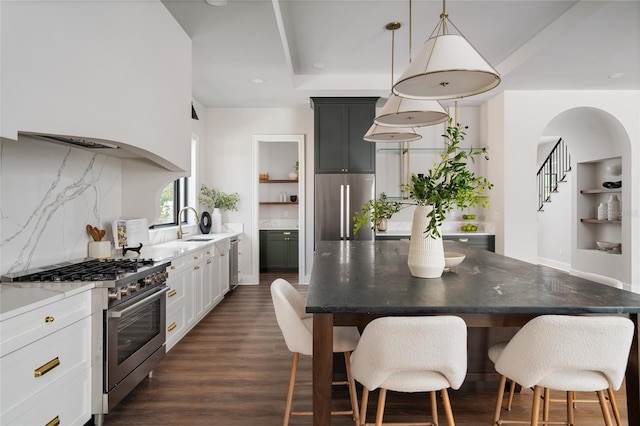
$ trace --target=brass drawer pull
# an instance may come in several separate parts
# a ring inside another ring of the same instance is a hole
[[[198,270],[201,268],[198,266],[194,266],[194,270]]]
[[[59,358],[57,357],[50,361],[34,370],[34,377],[40,377],[47,373],[56,367],[60,364]]]
[[[45,323],[49,323],[54,322],[54,317],[50,316],[46,316],[45,319]]]
[[[225,256],[225,253],[222,253],[220,254],[222,258],[223,257]]]
[[[210,260],[209,258],[206,263],[209,264],[213,263],[212,262],[211,258]]]
[[[459,242],[464,242],[462,243],[467,242],[468,242],[468,238],[459,238]]]
[[[169,297],[172,297],[176,295],[177,293],[178,292],[174,289],[173,289],[167,293],[168,298]]]
[[[287,235],[287,236],[292,234],[290,233],[292,232],[283,232],[283,235]]]
[[[177,266],[173,265],[169,267],[171,268],[170,269],[174,270],[177,268],[175,267]]]
[[[48,422],[45,426],[57,426],[61,423],[60,422],[59,416],[56,416],[55,418]]]
[[[195,257],[192,259],[197,260],[200,258],[198,256],[193,256]]]
[[[168,330],[169,332],[176,328],[177,326],[176,322],[174,322],[168,326]]]

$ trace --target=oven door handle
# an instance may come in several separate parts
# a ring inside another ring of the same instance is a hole
[[[165,293],[169,291],[169,286],[165,286],[153,294],[127,307],[120,309],[107,310],[107,318],[119,318],[131,311],[136,309],[140,306],[148,303],[161,297],[164,297]]]

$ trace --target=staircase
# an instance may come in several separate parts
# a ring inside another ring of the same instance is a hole
[[[571,158],[567,148],[562,138],[560,138],[543,163],[537,173],[538,199],[538,211],[543,211],[544,203],[551,201],[551,194],[558,191],[558,183],[566,181],[567,172],[571,171]]]

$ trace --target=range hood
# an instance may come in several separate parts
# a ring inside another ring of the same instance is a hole
[[[153,153],[144,149],[127,144],[103,139],[79,136],[63,135],[32,132],[18,132],[19,138],[28,138],[41,141],[50,142],[61,145],[70,146],[90,151],[96,154],[101,154],[126,159],[137,159],[149,161],[170,171],[182,171],[176,165]]]

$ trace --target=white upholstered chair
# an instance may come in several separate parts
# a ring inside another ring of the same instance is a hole
[[[548,420],[549,390],[565,391],[567,396],[567,423],[573,424],[573,391],[596,392],[606,425],[612,425],[605,395],[610,389],[609,396],[615,407],[615,399],[612,391],[620,388],[625,372],[634,329],[632,321],[623,317],[543,315],[530,321],[507,343],[494,346],[489,350],[490,357],[495,360],[495,369],[501,376],[493,422],[494,425],[511,423],[500,418],[504,389],[507,378],[525,387],[534,389],[530,425],[538,425],[541,393],[544,389],[545,394],[544,421]]]
[[[313,317],[305,312],[305,300],[289,282],[281,278],[273,281],[271,285],[271,293],[277,321],[289,350],[293,353],[283,424],[288,426],[290,415],[312,415],[311,411],[301,412],[291,410],[298,362],[300,354],[311,356],[313,351]],[[347,383],[333,383],[336,384],[348,384],[352,410],[348,411],[335,412],[332,414],[348,414],[352,415],[357,425],[359,414],[357,396],[354,382],[350,372],[350,352],[357,347],[360,336],[356,327],[334,327],[333,340],[333,352],[344,353],[347,377]]]
[[[387,390],[402,392],[430,392],[432,421],[437,424],[436,391],[441,391],[447,421],[450,426],[455,425],[447,390],[449,388],[458,389],[463,383],[467,369],[467,330],[465,322],[460,317],[448,316],[431,316],[429,317],[385,317],[376,319],[367,325],[362,335],[358,346],[351,356],[351,371],[354,379],[364,385],[361,405],[360,424],[365,425],[369,391],[380,388],[376,419],[376,425],[382,425]]]

